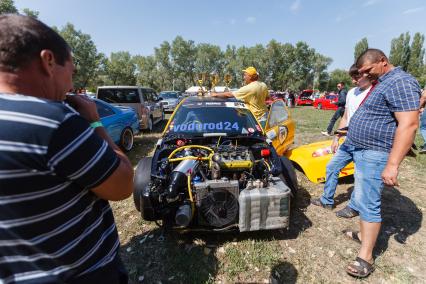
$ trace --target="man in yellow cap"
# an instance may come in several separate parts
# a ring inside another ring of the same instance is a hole
[[[251,111],[262,125],[263,127],[266,123],[267,115],[267,107],[265,101],[269,95],[267,87],[265,83],[258,81],[259,75],[254,67],[249,67],[242,71],[244,72],[244,80],[246,85],[242,87],[238,90],[233,92],[213,93],[210,95],[213,97],[230,98],[234,97],[245,102]]]

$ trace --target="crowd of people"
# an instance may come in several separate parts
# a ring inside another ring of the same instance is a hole
[[[357,87],[350,90],[344,104],[340,105],[333,117],[325,134],[330,135],[337,116],[341,115],[341,106],[344,110],[339,128],[333,141],[332,148],[336,153],[327,166],[327,175],[323,195],[318,199],[311,200],[311,204],[332,210],[334,202],[333,198],[336,188],[338,175],[341,169],[351,161],[355,162],[355,185],[348,205],[336,213],[337,217],[350,218],[360,215],[360,231],[345,230],[343,233],[349,238],[360,243],[361,247],[357,257],[345,270],[351,275],[358,277],[367,277],[374,269],[373,251],[381,226],[382,219],[381,212],[381,193],[385,186],[398,186],[398,167],[412,146],[419,123],[419,110],[424,108],[426,94],[421,95],[421,89],[415,78],[398,67],[394,67],[383,52],[377,49],[368,49],[359,56],[349,73]],[[342,134],[348,136],[343,144],[337,149],[337,141]]]
[[[108,200],[121,200],[130,196],[133,189],[133,169],[128,159],[109,137],[101,123],[94,103],[85,96],[64,96],[72,87],[72,76],[75,71],[70,46],[53,29],[30,16],[0,15],[0,238],[0,283],[26,282],[36,283],[128,283],[127,274],[118,254],[120,245],[114,220]],[[414,77],[389,63],[385,53],[376,49],[367,49],[356,61],[348,73],[357,87],[345,93],[344,86],[340,85],[338,108],[330,123],[326,134],[331,134],[335,122],[341,117],[336,138],[332,146],[336,154],[327,167],[327,179],[323,196],[319,199],[312,200],[312,204],[331,209],[339,171],[350,161],[355,162],[355,187],[348,206],[336,213],[340,217],[348,218],[360,215],[360,231],[345,231],[346,236],[362,244],[356,261],[348,265],[346,271],[353,276],[366,277],[374,270],[373,251],[381,225],[381,195],[384,185],[397,186],[398,167],[412,144],[419,124],[419,110],[426,104],[426,95],[421,96],[421,89]],[[267,109],[265,101],[268,96],[267,86],[258,80],[260,76],[253,66],[243,70],[246,85],[235,92],[213,93],[212,96],[242,99],[261,123],[266,121]],[[423,111],[421,132],[426,137],[426,115]],[[344,144],[338,146],[338,136],[347,134]]]

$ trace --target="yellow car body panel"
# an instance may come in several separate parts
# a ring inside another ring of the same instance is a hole
[[[271,128],[265,128],[265,132],[269,138],[272,132],[275,137],[272,139],[272,144],[276,151],[279,156],[282,156],[289,148],[294,142],[295,130],[295,121],[290,118],[280,124],[275,126]]]
[[[296,126],[295,122],[292,118],[283,100],[279,99],[272,102],[270,110],[268,116],[267,122],[265,126],[264,131],[266,135],[272,142],[272,144],[276,151],[279,156],[283,156],[284,154],[294,142],[295,130]],[[274,112],[277,112],[274,118]]]
[[[296,148],[289,150],[285,154],[292,162],[296,164],[302,169],[306,176],[311,182],[316,183],[320,183],[326,181],[326,166],[333,156],[333,154],[328,152],[327,148],[331,146],[332,140],[327,140],[300,146]],[[352,161],[345,167],[340,171],[339,177],[349,176],[354,174],[354,165]],[[319,156],[315,157],[313,155],[315,152],[319,154]],[[345,140],[341,139],[340,144]]]

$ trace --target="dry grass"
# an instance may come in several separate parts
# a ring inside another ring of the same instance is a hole
[[[142,221],[138,213],[134,208],[132,198],[112,204],[122,245],[122,256],[130,275],[132,283],[269,283],[273,278],[276,283],[351,283],[362,282],[347,275],[344,270],[347,263],[356,257],[359,245],[344,238],[340,231],[346,228],[358,228],[358,219],[344,220],[336,218],[333,212],[320,208],[309,206],[309,198],[320,196],[324,186],[311,183],[298,171],[299,191],[296,209],[292,211],[290,230],[285,230],[243,233],[201,234],[187,233],[183,234],[173,233],[164,242],[159,237],[161,232],[155,224]],[[399,178],[401,186],[396,189],[387,187],[383,195],[383,210],[384,224],[375,250],[377,269],[367,280],[361,281],[368,283],[426,283],[426,233],[423,215],[426,209],[426,177],[426,155],[415,157],[407,157],[402,164]],[[292,114],[297,122],[296,145],[323,140],[319,132],[325,128],[332,113],[331,111],[318,111],[308,107],[292,109]],[[144,133],[136,139],[136,148],[129,155],[135,166],[139,159],[151,153],[158,138],[161,125],[156,132],[150,134]],[[336,193],[337,209],[344,207],[353,185],[351,178],[340,181]],[[420,144],[420,137],[415,140]]]

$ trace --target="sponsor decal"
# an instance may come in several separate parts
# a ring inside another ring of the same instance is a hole
[[[190,132],[197,131],[195,132],[208,131],[224,130],[229,131],[239,131],[240,129],[238,122],[234,122],[234,123],[228,121],[213,123],[202,123],[198,121],[182,124],[178,124],[174,125],[173,130],[175,132]]]
[[[277,135],[274,129],[271,130],[266,133],[266,135],[269,139],[273,140]]]
[[[247,108],[245,104],[241,102],[225,102],[225,106],[227,107],[236,108],[242,108],[246,109]]]
[[[278,136],[280,144],[283,144],[285,140],[286,139],[288,134],[288,130],[286,126],[279,126],[279,131],[277,132],[279,132]]]

